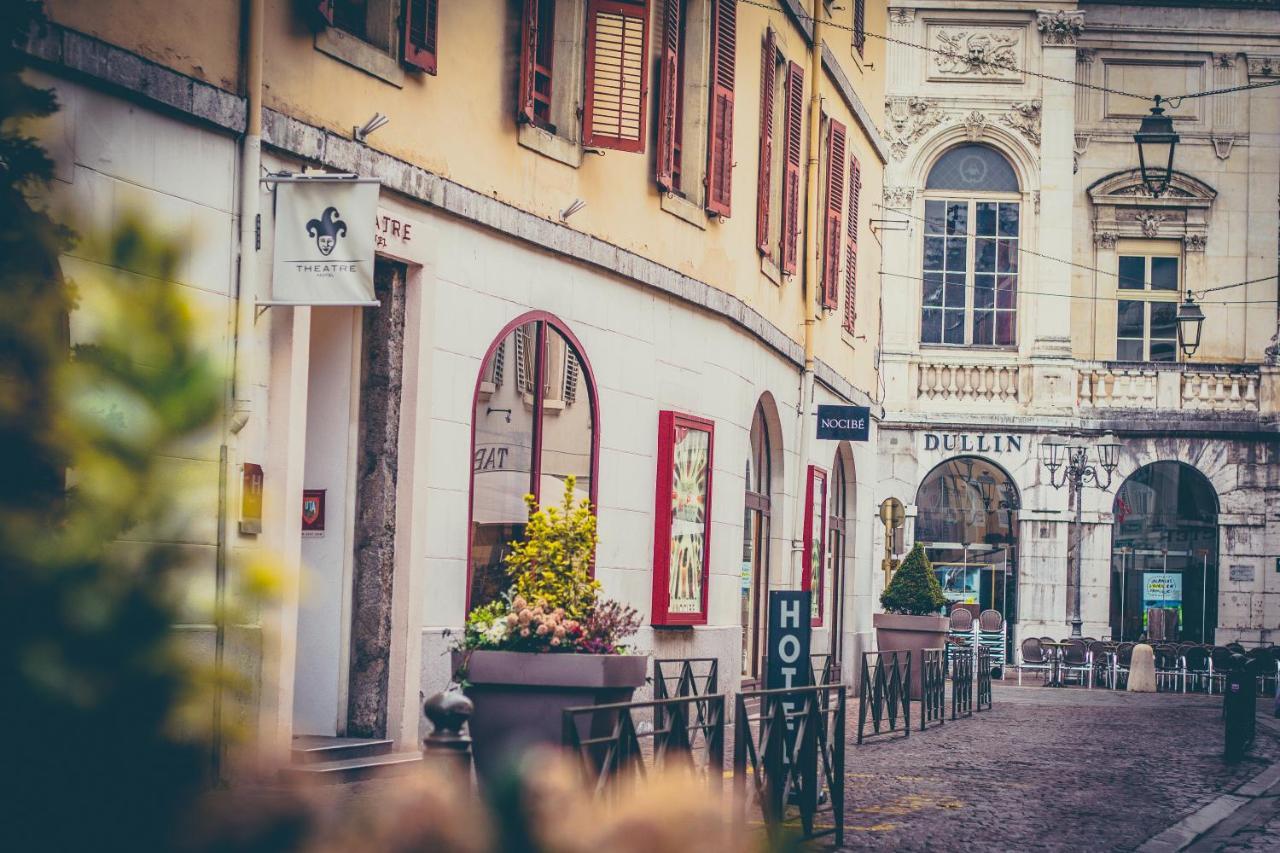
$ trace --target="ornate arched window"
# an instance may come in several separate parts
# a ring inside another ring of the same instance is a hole
[[[921,330],[921,343],[961,346],[1011,347],[1016,345],[1016,311],[1019,264],[1020,198],[1017,176],[1007,158],[992,148],[979,144],[964,144],[947,150],[935,163],[926,179]]]
[[[473,414],[468,609],[493,601],[507,589],[508,581],[503,562],[509,543],[522,537],[528,516],[523,496],[530,493],[544,506],[562,501],[567,477],[574,476],[574,501],[588,497],[595,504],[598,455],[597,398],[591,371],[576,339],[556,317],[537,311],[512,321],[493,343],[483,363],[477,382]]]

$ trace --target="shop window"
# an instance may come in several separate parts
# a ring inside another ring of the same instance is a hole
[[[473,419],[468,610],[502,596],[509,585],[503,562],[510,543],[522,537],[527,518],[524,496],[531,493],[542,506],[562,501],[567,477],[575,477],[575,500],[590,499],[594,505],[598,446],[596,440],[597,405],[590,371],[575,340],[563,325],[547,314],[533,314],[511,325],[492,346],[479,373]]]
[[[745,489],[743,539],[740,586],[740,614],[742,629],[742,674],[745,680],[753,680],[761,676],[765,620],[764,601],[769,585],[769,572],[771,523],[772,451],[765,411],[762,404],[757,404],[749,436],[750,450],[744,469]]]
[[[808,469],[805,503],[804,534],[805,572],[802,582],[802,588],[811,592],[811,621],[813,626],[821,626],[823,622],[824,570],[826,551],[827,493],[827,472],[811,464]]]
[[[1178,244],[1171,242],[1159,243],[1123,243],[1118,252],[1116,360],[1124,361],[1175,362],[1178,353],[1176,314],[1181,285]]]
[[[1007,160],[993,149],[977,144],[956,146],[941,157],[926,180],[922,281],[921,343],[960,346],[1015,347],[1019,266],[1020,208],[1016,175]]]
[[[714,422],[669,411],[660,412],[656,488],[652,624],[657,625],[684,625],[707,624],[707,589],[709,574]]]

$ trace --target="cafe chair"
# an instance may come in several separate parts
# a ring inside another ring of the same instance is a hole
[[[1062,650],[1062,658],[1060,666],[1061,676],[1064,681],[1074,675],[1081,685],[1087,685],[1091,668],[1088,662],[1088,649],[1084,642],[1079,638],[1065,640],[1067,644]]]
[[[1018,673],[1018,685],[1022,685],[1022,675],[1024,670],[1041,673],[1042,679],[1047,677],[1050,669],[1050,664],[1039,639],[1032,636],[1023,640],[1020,646],[1020,660],[1016,668]]]

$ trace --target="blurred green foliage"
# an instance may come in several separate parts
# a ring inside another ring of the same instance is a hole
[[[157,456],[217,421],[225,388],[214,368],[193,345],[193,321],[172,282],[180,249],[152,238],[138,222],[123,223],[99,245],[81,246],[96,259],[91,280],[64,281],[58,256],[73,245],[73,235],[43,211],[53,164],[23,127],[57,110],[53,94],[23,82],[21,53],[8,42],[38,25],[38,3],[0,0],[0,232],[0,473],[0,671],[9,816],[0,826],[0,847],[7,849],[157,850],[167,848],[175,823],[204,783],[210,762],[209,731],[180,731],[175,718],[196,681],[175,647],[171,575],[180,563],[170,547],[159,544],[177,484],[158,477]],[[90,319],[81,342],[71,344],[70,321],[77,310]],[[128,549],[113,544],[132,537]]]

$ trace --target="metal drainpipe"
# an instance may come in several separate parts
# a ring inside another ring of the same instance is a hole
[[[236,320],[232,342],[231,365],[232,380],[225,423],[224,439],[219,451],[218,519],[215,594],[215,686],[212,712],[214,731],[212,758],[212,773],[215,780],[222,781],[223,742],[222,737],[224,665],[227,627],[226,601],[229,510],[228,489],[231,456],[227,439],[240,433],[252,414],[257,235],[259,218],[259,175],[261,167],[261,138],[264,0],[248,0],[245,9],[244,67],[246,104],[246,130],[243,138],[239,169],[240,199],[239,255],[237,277]]]
[[[811,90],[808,150],[808,171],[806,179],[806,219],[803,324],[804,362],[801,385],[796,500],[797,509],[793,522],[792,563],[794,588],[801,588],[806,568],[803,541],[803,522],[810,435],[815,426],[811,421],[814,394],[815,334],[815,310],[820,271],[820,260],[818,256],[818,162],[820,150],[821,110],[820,84],[823,76],[822,55],[822,0],[812,0],[812,45],[810,59]]]

